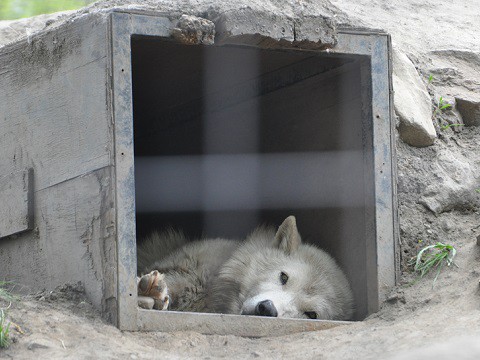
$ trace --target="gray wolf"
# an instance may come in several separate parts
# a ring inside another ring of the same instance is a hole
[[[353,312],[353,298],[348,280],[333,258],[324,251],[312,245],[302,243],[300,235],[297,229],[295,217],[289,215],[276,231],[267,227],[259,227],[242,242],[223,239],[206,239],[188,243],[183,234],[170,230],[163,233],[154,233],[138,247],[138,295],[154,299],[154,309],[164,310],[205,312],[296,318],[343,320],[351,319]]]

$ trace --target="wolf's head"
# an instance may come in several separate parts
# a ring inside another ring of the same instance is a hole
[[[302,243],[300,234],[297,229],[295,217],[291,216],[284,220],[276,232],[271,229],[260,228],[254,231],[225,264],[220,271],[219,281],[213,290],[216,311],[249,315],[297,318],[330,319],[350,319],[353,313],[353,301],[349,284],[344,274],[332,258],[325,252],[313,246]]]

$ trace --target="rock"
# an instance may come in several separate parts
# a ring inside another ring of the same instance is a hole
[[[214,43],[215,35],[215,25],[212,21],[198,17],[189,15],[182,15],[172,33],[173,38],[182,43],[190,45],[199,44],[211,45]]]
[[[476,99],[472,97],[467,98],[463,96],[461,97],[455,97],[456,107],[462,117],[463,121],[466,126],[480,126],[480,98]]]
[[[309,47],[313,49],[320,49],[331,48],[335,46],[337,42],[337,33],[334,21],[327,17],[304,16],[295,21],[295,41],[302,43],[302,48],[306,48]]]
[[[398,292],[391,295],[386,298],[386,302],[393,304],[397,303],[398,302],[405,304],[406,302],[405,296],[404,296],[403,292]]]
[[[234,43],[238,41],[255,45],[262,43],[268,38],[293,42],[295,38],[294,33],[294,26],[292,20],[282,14],[257,12],[250,8],[244,8],[237,11],[231,11],[223,13],[216,22],[217,38],[217,43]],[[253,22],[252,19],[258,19]]]
[[[466,158],[459,153],[454,153],[449,150],[445,149],[440,151],[436,158],[434,174],[437,181],[428,186],[419,201],[423,205],[432,212],[437,215],[443,212],[454,209],[467,210],[474,208],[476,203],[475,194],[476,176],[472,166]]]
[[[39,340],[30,341],[27,345],[27,349],[33,351],[37,349],[47,349],[51,347],[51,343],[48,340],[44,339],[37,339]]]
[[[257,45],[261,43],[263,47],[269,47],[269,42],[273,40],[292,43],[295,46],[301,43],[302,48],[319,49],[333,48],[337,42],[337,35],[336,24],[332,17],[319,15],[311,16],[298,16],[280,12],[269,12],[259,11],[249,7],[241,8],[236,11],[228,11],[222,14],[215,22],[218,35],[216,39],[217,43],[234,43],[239,41],[243,44],[248,43],[252,45]],[[276,46],[275,41],[273,41],[271,46]]]
[[[400,138],[409,145],[417,147],[423,147],[432,145],[437,136],[432,119],[432,109],[431,100],[426,88],[414,66],[407,56],[394,48],[393,51],[393,73],[394,105],[395,111],[400,120],[398,128]]]
[[[447,232],[451,232],[454,227],[454,223],[452,221],[448,220],[445,220],[441,222],[441,226],[444,231]]]
[[[477,238],[477,245],[480,246],[480,235],[478,235]]]

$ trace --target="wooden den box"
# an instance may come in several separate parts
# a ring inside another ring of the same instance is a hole
[[[115,11],[89,15],[0,49],[0,132],[2,155],[0,159],[0,278],[15,282],[23,292],[54,288],[62,284],[82,282],[89,299],[113,323],[126,330],[194,330],[199,332],[258,336],[328,328],[336,323],[325,321],[259,318],[249,316],[163,312],[138,309],[136,294],[136,245],[150,231],[167,226],[179,226],[192,235],[243,237],[257,225],[267,222],[278,226],[284,217],[295,214],[302,236],[330,252],[343,267],[354,289],[357,321],[376,311],[390,288],[395,285],[398,269],[394,145],[391,97],[390,36],[377,31],[339,30],[337,45],[329,50],[317,50],[272,40],[253,43],[241,37],[209,45],[188,45],[171,39],[175,22],[159,14]]]

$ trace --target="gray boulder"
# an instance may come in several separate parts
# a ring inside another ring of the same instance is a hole
[[[405,54],[394,48],[393,53],[393,73],[394,105],[395,111],[399,119],[398,131],[401,139],[409,145],[417,147],[423,147],[432,145],[437,136],[432,119],[432,108],[430,96],[415,67]]]
[[[480,126],[480,98],[473,98],[473,96],[466,97],[464,96],[457,96],[455,99],[456,103],[456,107],[462,117],[463,121],[466,126]]]
[[[453,151],[450,149],[443,149],[438,154],[435,160],[435,168],[434,172],[436,181],[431,183],[427,188],[420,199],[420,203],[437,215],[443,212],[455,209],[460,210],[470,210],[478,206],[477,199],[477,194],[475,190],[478,186],[475,166],[470,163],[467,158],[457,151]]]

